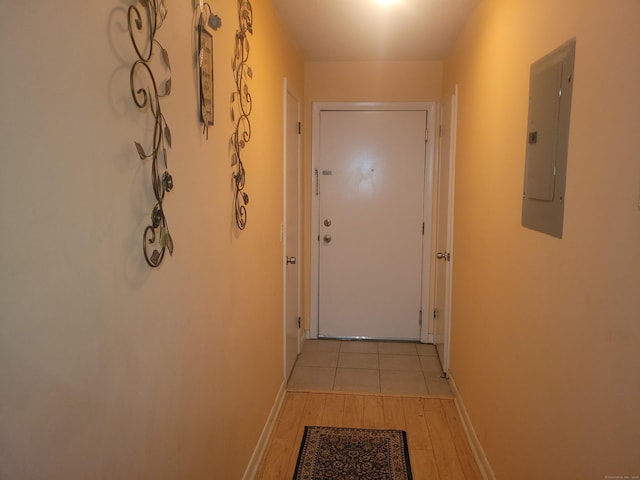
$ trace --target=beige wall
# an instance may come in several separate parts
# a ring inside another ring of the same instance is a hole
[[[413,61],[381,62],[370,61],[366,62],[305,62],[305,108],[303,129],[305,134],[303,175],[305,223],[304,230],[305,260],[304,314],[306,325],[309,329],[309,307],[310,303],[309,276],[310,255],[309,244],[311,198],[309,190],[312,159],[312,107],[314,102],[418,102],[439,101],[442,90],[442,61]]]
[[[608,475],[640,475],[640,372],[640,211],[638,205],[640,170],[637,136],[640,129],[640,28],[640,1],[620,0],[605,3],[593,0],[483,0],[444,65],[444,89],[459,84],[459,112],[456,175],[452,345],[451,370],[481,442],[499,479],[601,479]],[[520,222],[528,100],[529,65],[574,36],[577,40],[563,240],[559,240],[521,227]]]
[[[70,0],[63,8],[54,2],[13,2],[4,6],[0,22],[0,222],[0,478],[13,479],[183,479],[241,478],[282,382],[282,247],[279,230],[282,219],[282,78],[287,75],[300,92],[303,88],[303,62],[280,27],[268,0],[253,0],[255,33],[250,39],[254,110],[251,117],[254,136],[244,153],[250,199],[247,230],[238,235],[233,228],[229,141],[232,129],[229,111],[233,79],[230,65],[237,22],[236,2],[212,2],[224,25],[215,35],[216,124],[206,141],[198,124],[191,2],[167,2],[169,16],[157,35],[171,55],[173,92],[161,102],[174,139],[168,162],[176,186],[164,201],[176,251],[154,272],[145,263],[141,253],[142,235],[152,207],[150,164],[137,158],[133,140],[149,142],[151,122],[133,104],[129,91],[129,69],[134,57],[126,28],[126,5]]]

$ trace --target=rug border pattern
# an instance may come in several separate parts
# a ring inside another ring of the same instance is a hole
[[[391,468],[389,480],[413,480],[406,431],[395,429],[347,428],[349,427],[333,427],[314,425],[304,427],[304,431],[297,458],[293,480],[314,480],[308,476],[308,472],[302,472],[303,459],[306,454],[307,440],[311,434],[322,435],[321,430],[325,430],[327,433],[350,432],[362,434],[375,432],[376,435],[388,433],[401,436],[400,448],[404,463],[404,467],[399,472],[397,468]],[[318,430],[313,433],[312,430]]]

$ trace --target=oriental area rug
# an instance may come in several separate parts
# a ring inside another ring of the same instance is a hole
[[[298,480],[412,480],[406,433],[400,430],[380,430],[311,426],[306,425],[293,479]]]

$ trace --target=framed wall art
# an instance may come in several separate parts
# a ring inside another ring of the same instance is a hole
[[[200,102],[200,120],[206,127],[214,125],[214,97],[213,56],[213,36],[207,30],[203,28],[200,34],[199,63]]]
[[[196,5],[197,24],[196,22],[197,44],[196,60],[199,90],[199,113],[200,121],[203,126],[203,133],[208,137],[208,128],[214,125],[214,117],[215,113],[214,102],[214,75],[213,71],[214,61],[214,49],[213,36],[209,29],[216,31],[221,27],[222,21],[220,17],[212,11],[211,6],[202,0],[200,0]]]

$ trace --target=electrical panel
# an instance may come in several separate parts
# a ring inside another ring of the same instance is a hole
[[[522,226],[557,237],[562,238],[563,228],[567,161],[574,65],[575,59],[575,38],[531,65],[525,172],[522,213]]]

